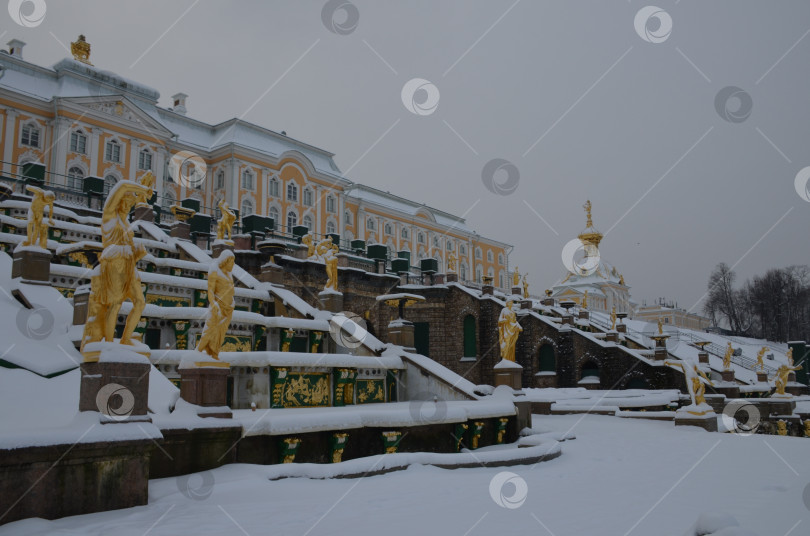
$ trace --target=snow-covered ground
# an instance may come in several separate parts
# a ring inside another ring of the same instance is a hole
[[[420,534],[469,535],[622,535],[681,536],[695,533],[691,528],[703,512],[729,514],[750,532],[734,531],[720,534],[758,534],[762,536],[805,535],[810,527],[810,439],[772,436],[739,436],[711,433],[688,427],[674,428],[672,423],[630,420],[595,415],[535,416],[534,428],[563,432],[572,431],[577,439],[562,443],[562,457],[533,466],[447,470],[417,465],[408,470],[360,479],[321,480],[298,478],[269,481],[270,466],[234,465],[191,476],[151,481],[149,506],[55,520],[27,520],[0,527],[0,534],[153,536],[166,535],[331,535],[384,534],[388,536]]]

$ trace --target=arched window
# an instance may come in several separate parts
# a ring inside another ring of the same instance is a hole
[[[306,215],[303,219],[303,226],[307,227],[308,230],[312,231],[313,227],[313,224],[312,219],[310,215]]]
[[[600,375],[599,365],[592,361],[589,361],[582,365],[581,374],[581,380],[590,377],[594,377],[598,379]]]
[[[386,223],[384,229],[385,234],[388,235],[392,235],[393,233],[393,229],[390,223]]]
[[[483,269],[481,265],[480,264],[476,266],[476,282],[481,283],[483,278]]]
[[[242,188],[250,191],[254,191],[254,175],[249,169],[245,169],[242,174]]]
[[[104,180],[104,184],[103,191],[104,196],[107,196],[113,187],[118,181],[116,177],[112,175],[107,175]]]
[[[289,211],[287,217],[287,228],[288,232],[292,232],[292,228],[296,226],[297,226],[297,214],[293,211]]]
[[[504,263],[504,255],[501,253],[499,253],[498,256],[498,263],[501,265],[505,264]]]
[[[538,372],[556,372],[556,359],[553,345],[549,344],[545,344],[539,349]]]
[[[459,272],[459,276],[462,281],[468,280],[467,279],[467,267],[466,263],[462,263],[460,266]]]
[[[303,204],[306,206],[311,207],[313,204],[313,191],[308,188],[304,190],[303,195]]]
[[[151,171],[152,167],[152,153],[147,149],[143,149],[139,152],[138,163],[138,168],[141,170]]]
[[[491,266],[489,269],[488,267],[487,274],[488,276],[494,279],[494,270]]]
[[[504,276],[503,271],[499,271],[499,287],[501,288],[505,288],[504,283]]]
[[[35,122],[30,122],[22,126],[21,133],[21,138],[20,143],[23,145],[33,147],[39,147],[41,130]]]
[[[401,230],[401,238],[407,240],[409,237],[409,232],[407,228],[405,227],[404,226]]]
[[[494,258],[492,250],[488,250],[487,253],[487,261],[491,263],[492,262],[494,261]]]
[[[81,190],[84,176],[84,173],[82,169],[74,166],[68,170],[68,175],[67,186],[74,189]]]
[[[477,357],[476,325],[476,321],[474,315],[466,315],[463,320],[463,357]]]
[[[421,232],[419,232],[417,236],[417,239],[418,243],[423,244],[425,243],[425,235]]]
[[[120,163],[121,147],[120,143],[114,139],[107,142],[105,148],[105,160],[111,162]]]
[[[269,217],[273,219],[274,221],[274,226],[277,226],[276,227],[280,225],[279,210],[275,207],[270,207],[269,212]]]
[[[368,218],[367,223],[367,229],[373,231],[375,228],[375,222],[373,218]]]
[[[465,256],[466,256],[467,252],[466,251],[466,246],[462,244],[459,249],[460,253],[460,255]]]
[[[216,177],[216,189],[223,189],[225,186],[225,174],[223,170],[219,170]]]
[[[344,223],[348,225],[351,225],[353,220],[352,219],[352,215],[350,211],[346,211],[344,214]]]
[[[175,204],[175,198],[174,194],[170,191],[166,191],[164,196],[163,197],[162,201],[162,205],[164,208],[168,209]]]
[[[253,206],[252,202],[248,199],[243,199],[241,206],[241,210],[240,217],[243,218],[253,214]]]
[[[449,252],[450,251],[453,249],[453,244],[452,240],[447,240],[446,244],[446,248]]]
[[[76,153],[82,154],[86,154],[86,148],[87,136],[80,130],[71,132],[70,143],[70,151]]]
[[[279,197],[279,183],[278,178],[274,177],[270,179],[269,186],[269,195],[275,197]]]
[[[331,213],[335,213],[336,211],[336,204],[335,199],[333,196],[329,195],[326,199],[326,208],[327,212]]]
[[[440,242],[438,237],[434,236],[433,239],[433,246],[435,247],[439,247]]]
[[[475,252],[475,258],[478,260],[482,259],[482,251],[480,247],[476,247]]]
[[[336,233],[336,229],[335,224],[333,221],[328,221],[326,227],[326,231],[328,234],[332,234]]]
[[[287,198],[289,201],[298,202],[298,187],[294,182],[290,182],[287,187]]]

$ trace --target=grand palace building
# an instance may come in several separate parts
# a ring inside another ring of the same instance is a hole
[[[342,247],[349,248],[353,239],[388,246],[389,257],[405,251],[416,268],[422,258],[436,258],[441,272],[452,254],[458,261],[457,271],[462,281],[481,282],[485,275],[492,277],[495,285],[505,289],[509,284],[509,244],[483,237],[467,226],[463,218],[351,181],[337,168],[332,153],[255,124],[235,118],[214,125],[192,118],[186,106],[187,94],[174,94],[170,109],[159,106],[159,91],[90,65],[89,60],[63,59],[49,69],[23,60],[24,42],[11,40],[8,51],[0,51],[0,93],[2,177],[12,183],[23,177],[26,163],[44,163],[44,184],[56,193],[59,203],[87,206],[88,192],[103,196],[116,182],[126,178],[137,179],[149,171],[155,174],[160,220],[169,224],[174,217],[171,207],[187,199],[197,200],[201,212],[219,218],[219,202],[224,200],[243,217],[254,214],[273,218],[274,233],[291,236],[294,228],[303,226],[316,235],[338,234]],[[93,192],[89,185],[97,184],[102,191]]]

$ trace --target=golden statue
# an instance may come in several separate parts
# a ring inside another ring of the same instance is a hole
[[[787,425],[787,421],[783,420],[780,419],[777,423],[777,434],[781,436],[787,436],[788,434]]]
[[[324,290],[330,289],[338,292],[338,272],[337,268],[338,260],[337,254],[340,248],[332,242],[332,237],[330,236],[318,243],[315,249],[315,254],[324,261],[326,267],[327,277],[327,281],[325,285]]]
[[[728,342],[726,351],[723,358],[723,370],[727,371],[731,370],[731,363],[734,350],[732,346],[731,342]]]
[[[516,265],[513,275],[513,286],[519,286],[520,284],[520,276],[519,269]]]
[[[79,35],[77,41],[71,42],[70,50],[75,60],[91,66],[94,65],[89,60],[91,49],[91,45],[86,40],[85,35]]]
[[[227,240],[232,240],[232,228],[236,220],[236,216],[227,203],[223,200],[221,200],[218,205],[221,212],[221,217],[217,224],[217,240],[226,240],[225,236],[227,233]]]
[[[448,273],[455,273],[456,269],[456,263],[457,259],[454,253],[450,252],[447,262],[447,269]]]
[[[789,348],[786,354],[789,366],[792,367],[794,366],[793,350],[792,346],[791,348]]]
[[[49,207],[49,215],[50,225],[53,225],[53,216],[55,196],[52,191],[47,191],[31,185],[27,185],[26,190],[32,193],[33,197],[28,212],[27,239],[21,244],[24,246],[36,246],[38,242],[41,249],[47,249],[48,229],[49,225],[43,221],[44,219],[45,208]]]
[[[587,309],[588,307],[588,293],[587,289],[584,293],[582,300],[581,306],[583,309]]]
[[[498,322],[498,329],[501,359],[515,362],[515,353],[516,343],[519,333],[524,330],[517,321],[516,314],[513,309],[513,301],[508,300],[505,305],[500,314]]]
[[[805,437],[806,437],[810,438],[810,419],[808,419],[804,421],[804,431]]]
[[[528,299],[529,299],[530,295],[529,294],[529,284],[527,280],[527,275],[529,274],[524,274],[522,278],[523,294],[523,298]]]
[[[301,238],[302,243],[307,246],[307,258],[310,259],[315,255],[315,251],[316,245],[313,240],[313,235],[310,233],[308,233]]]
[[[583,207],[586,212],[587,220],[586,227],[591,228],[589,227],[593,227],[592,216],[591,212],[592,208],[592,204],[591,204],[590,200],[587,200]]]
[[[663,329],[663,323],[661,317],[659,317],[657,324],[658,334],[659,336],[664,334]]]
[[[776,394],[782,396],[786,396],[787,394],[785,390],[789,379],[789,374],[794,371],[798,370],[802,367],[792,367],[782,364],[777,370],[775,378],[775,382]]]
[[[610,314],[611,328],[610,326],[611,331],[615,331],[617,318],[615,306],[613,306]]]
[[[208,283],[207,290],[209,301],[209,309],[205,325],[196,349],[207,354],[214,359],[219,359],[219,354],[234,311],[234,286],[232,274],[235,258],[233,252],[229,250],[223,250],[217,258],[213,261],[208,273]]]
[[[763,346],[759,351],[756,357],[757,357],[757,366],[761,369],[759,370],[764,371],[764,363],[763,359],[768,349],[767,347]]]
[[[692,402],[692,406],[699,406],[706,403],[705,396],[705,383],[714,386],[708,376],[695,364],[690,365],[681,361],[672,361],[666,360],[664,364],[673,368],[680,369],[684,374],[687,386]],[[689,414],[698,415],[704,415],[713,410],[709,409],[702,411],[691,411],[687,410]]]
[[[623,275],[620,275],[619,282],[620,285],[626,286],[626,284]]]
[[[149,172],[141,179],[141,183],[125,180],[118,182],[110,191],[103,207],[101,228],[103,250],[99,258],[99,265],[91,280],[91,291],[88,303],[88,318],[84,330],[81,347],[83,352],[86,344],[105,340],[113,343],[117,316],[122,303],[128,299],[134,304],[129,314],[120,340],[121,344],[132,345],[132,336],[145,306],[145,301],[136,263],[147,254],[144,245],[134,243],[134,234],[128,222],[129,213],[135,204],[148,202],[154,192],[150,185],[154,178]],[[85,355],[86,360],[93,359]]]

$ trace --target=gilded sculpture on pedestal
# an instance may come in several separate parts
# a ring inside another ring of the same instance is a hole
[[[523,298],[528,299],[529,299],[530,295],[529,294],[529,284],[527,280],[527,275],[529,274],[524,274],[522,278],[523,294]]]
[[[587,309],[588,307],[588,293],[587,289],[584,293],[582,300],[581,307],[583,309]]]
[[[75,60],[92,66],[92,64],[89,60],[91,51],[91,45],[86,40],[85,35],[79,35],[77,41],[71,42],[70,50]]]
[[[113,342],[118,312],[123,302],[128,299],[133,303],[120,340],[121,344],[132,345],[132,335],[145,306],[145,302],[136,263],[147,254],[144,246],[134,242],[134,233],[128,221],[129,214],[135,204],[145,203],[152,197],[154,176],[148,172],[139,183],[127,180],[118,182],[110,191],[103,207],[101,228],[103,250],[99,258],[99,265],[91,279],[91,291],[88,303],[88,317],[82,340],[82,352],[87,344],[102,341]]]
[[[786,389],[789,379],[789,374],[794,371],[801,369],[801,367],[792,367],[782,364],[777,370],[776,376],[774,381],[777,395],[786,396]]]
[[[498,329],[501,357],[504,360],[515,362],[515,353],[516,343],[519,333],[524,330],[517,321],[516,314],[513,309],[513,303],[510,299],[501,311],[498,322]]]
[[[757,354],[757,362],[756,366],[762,371],[764,371],[764,367],[765,367],[763,359],[768,349],[767,347],[763,346],[759,351]]]
[[[521,277],[519,271],[519,269],[516,265],[513,275],[513,287],[516,287],[520,285],[520,279]]]
[[[217,224],[217,240],[231,240],[232,238],[232,228],[236,220],[236,216],[227,203],[223,200],[221,200],[218,205],[221,212],[221,217]],[[225,237],[227,233],[227,239]]]
[[[315,254],[324,261],[326,266],[327,280],[324,290],[330,289],[334,291],[338,291],[338,272],[337,268],[339,247],[335,244],[334,245],[330,236],[318,243],[315,249]]]
[[[213,262],[208,274],[208,287],[209,309],[205,325],[196,349],[207,354],[214,359],[219,359],[219,354],[234,311],[234,286],[232,272],[235,260],[234,254],[229,250],[224,250]]]
[[[786,354],[786,357],[788,361],[788,365],[791,367],[795,366],[794,365],[793,350],[792,346],[791,348],[789,348]]]
[[[615,331],[617,318],[615,306],[613,306],[610,315],[611,328],[610,326],[611,331]]]
[[[661,318],[659,317],[657,325],[658,333],[659,336],[664,334],[663,327],[663,323]]]
[[[723,369],[726,371],[731,370],[731,366],[732,358],[734,351],[733,346],[732,348],[731,342],[728,342],[726,351],[723,358]]]
[[[38,246],[43,249],[47,249],[48,228],[49,224],[44,222],[45,208],[49,208],[49,215],[50,225],[53,225],[53,216],[55,196],[52,191],[47,191],[31,185],[27,185],[26,190],[32,193],[32,200],[28,212],[27,238],[22,244],[22,246]]]
[[[699,368],[697,364],[690,364],[680,361],[672,361],[666,360],[664,364],[673,368],[680,369],[684,374],[687,386],[692,402],[692,406],[698,406],[706,404],[705,395],[705,387],[704,383],[714,386],[709,377]],[[712,410],[706,410],[704,411],[687,411],[695,415],[703,415]]]
[[[307,246],[307,258],[312,259],[315,255],[316,245],[314,241],[311,233],[308,233],[301,238],[301,242]]]

